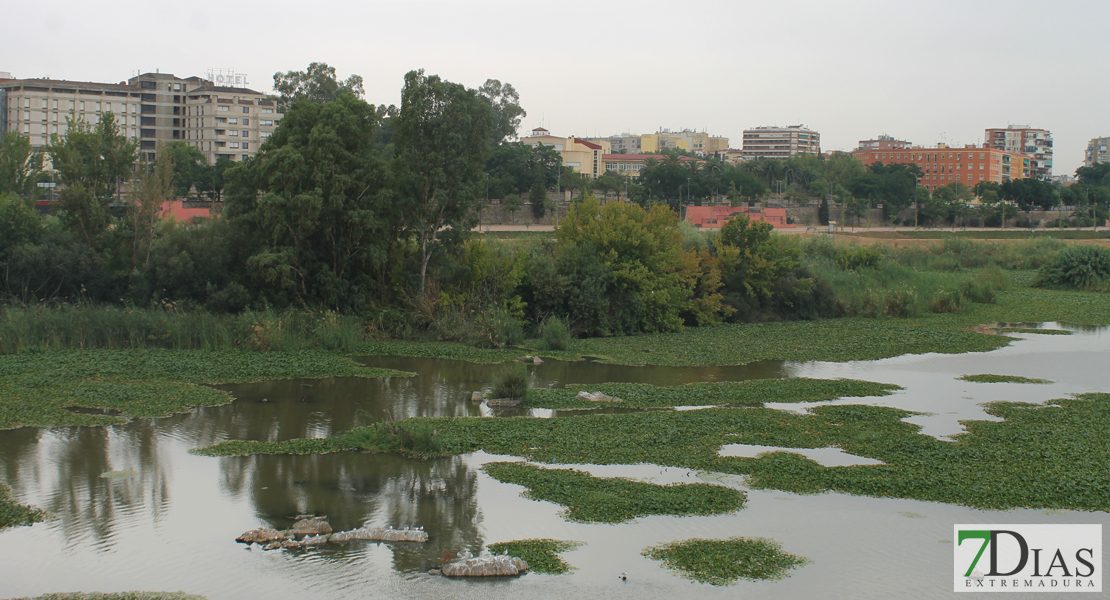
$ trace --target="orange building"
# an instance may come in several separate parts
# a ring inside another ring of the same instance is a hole
[[[932,191],[956,182],[971,186],[984,181],[998,183],[1009,180],[1024,178],[1029,169],[1029,157],[1023,154],[1005,151],[987,147],[967,146],[963,148],[951,148],[941,145],[935,148],[914,147],[907,149],[894,149],[885,151],[859,150],[851,153],[866,166],[879,162],[886,164],[917,164],[924,173],[917,183]]]

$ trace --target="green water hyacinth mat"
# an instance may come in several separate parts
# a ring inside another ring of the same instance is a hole
[[[10,486],[0,483],[0,531],[10,527],[25,525],[30,525],[34,523],[44,521],[48,516],[46,512],[38,508],[20,504],[12,498]]]
[[[690,539],[647,548],[642,554],[654,560],[662,562],[664,567],[672,570],[693,581],[719,586],[733,585],[739,581],[781,580],[789,575],[791,570],[810,563],[806,558],[782,551],[780,543],[764,538],[735,537],[724,540],[702,539]]]
[[[986,412],[1003,421],[964,421],[967,431],[946,442],[920,433],[920,426],[902,420],[919,413],[893,408],[859,405],[822,405],[802,415],[766,408],[713,408],[691,411],[656,411],[550,419],[516,418],[455,418],[413,419],[414,424],[434,429],[443,454],[461,454],[481,450],[493,454],[520,456],[536,462],[571,464],[652,464],[747,476],[749,486],[806,494],[830,491],[877,497],[895,497],[950,503],[988,509],[1032,508],[1110,511],[1110,394],[1091,393],[1040,404],[997,402],[984,405]],[[195,451],[210,456],[328,452],[358,449],[347,432],[320,439],[273,442],[223,442]],[[794,448],[838,447],[851,454],[880,460],[884,465],[827,467],[793,453],[775,452],[756,458],[719,456],[719,446],[734,443]],[[1067,468],[1045,469],[1044,456]]]
[[[103,425],[124,422],[133,417],[153,417],[188,411],[193,407],[224,404],[231,401],[230,395],[204,384],[241,383],[278,379],[342,377],[378,377],[411,375],[400,371],[366,368],[345,357],[321,351],[270,352],[144,349],[140,350],[58,350],[0,356],[0,429],[31,426]],[[85,414],[68,411],[66,407],[108,409],[112,414]]]
[[[568,573],[574,568],[557,556],[561,553],[570,551],[583,546],[584,542],[554,540],[550,539],[525,539],[491,544],[487,547],[491,553],[497,555],[506,552],[511,556],[520,558],[527,562],[531,572],[556,575]]]
[[[966,375],[956,378],[960,380],[978,383],[1005,383],[1028,384],[1050,384],[1054,382],[1046,379],[1028,378],[1020,376],[985,374],[975,374],[973,375]]]
[[[584,472],[571,469],[551,469],[515,462],[486,463],[483,467],[484,472],[501,482],[517,484],[528,488],[524,496],[534,500],[549,501],[566,507],[562,514],[567,520],[581,522],[619,523],[650,515],[709,515],[730,513],[743,508],[747,496],[741,491],[706,483],[663,485],[641,482],[620,478],[599,478]]]

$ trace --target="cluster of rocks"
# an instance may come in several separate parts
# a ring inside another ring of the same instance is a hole
[[[579,391],[575,398],[592,402],[622,402],[623,400],[617,397],[607,395],[600,392],[594,392],[592,393],[584,391]]]
[[[509,556],[506,552],[501,555],[491,555],[487,549],[483,549],[480,555],[475,557],[468,551],[464,550],[457,559],[444,565],[440,571],[444,575],[450,577],[505,576],[512,576],[521,574],[529,570],[528,564],[520,558]]]
[[[397,542],[395,541],[427,542],[428,534],[420,528],[414,529],[395,529],[391,526],[385,527],[364,527],[349,531],[334,533],[330,525],[325,519],[311,516],[301,516],[291,529],[284,531],[268,528],[260,528],[246,532],[235,539],[238,543],[259,544],[265,550],[301,548],[335,542],[359,540]]]
[[[533,364],[541,364],[544,362],[540,357],[536,356],[529,355],[525,355],[518,359],[522,362],[530,362]]]

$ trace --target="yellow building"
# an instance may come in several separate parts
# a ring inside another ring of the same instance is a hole
[[[688,130],[673,132],[665,129],[653,134],[645,134],[640,136],[641,141],[640,148],[640,153],[656,153],[672,149],[680,149],[700,156],[713,155],[727,150],[729,146],[728,138],[717,136],[713,136],[705,132],[699,132]]]
[[[608,141],[602,140],[593,142],[578,138],[574,136],[564,138],[550,135],[549,131],[541,127],[533,130],[531,135],[520,139],[522,143],[534,147],[540,145],[552,147],[558,152],[562,159],[564,166],[572,167],[575,171],[586,175],[592,178],[598,178],[604,171],[603,156],[610,153],[610,145]]]

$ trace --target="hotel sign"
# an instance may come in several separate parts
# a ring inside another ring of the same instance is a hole
[[[220,69],[210,68],[207,73],[207,77],[215,86],[234,87],[246,87],[248,83],[246,74],[236,73],[234,68]]]

